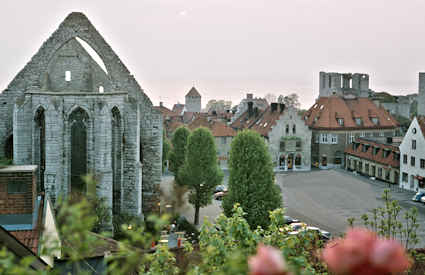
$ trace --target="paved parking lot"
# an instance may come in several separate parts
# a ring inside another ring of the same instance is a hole
[[[355,216],[358,220],[357,224],[361,225],[360,216],[381,205],[382,201],[381,196],[385,188],[388,188],[388,184],[378,181],[373,181],[362,176],[353,174],[344,170],[317,170],[309,172],[289,173],[276,175],[277,184],[281,187],[283,194],[283,200],[288,214],[313,225],[329,231],[334,235],[338,235],[344,232],[347,227],[347,218]],[[399,200],[403,210],[415,206],[419,209],[420,234],[421,242],[419,246],[425,247],[425,234],[424,230],[425,214],[425,206],[421,204],[412,202],[413,192],[403,191],[397,188],[391,188],[392,197]]]

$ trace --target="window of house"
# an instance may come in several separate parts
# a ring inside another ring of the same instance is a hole
[[[297,149],[301,148],[301,141],[297,140],[299,141],[296,141],[296,147]]]
[[[407,164],[407,160],[408,158],[407,154],[403,154],[403,164]]]
[[[387,158],[389,156],[390,152],[389,150],[384,150],[384,158]]]
[[[327,144],[328,142],[328,135],[326,134],[321,134],[321,143],[323,144]]]
[[[382,178],[382,168],[378,168],[378,177],[381,178]]]
[[[425,169],[425,159],[420,159],[420,168]]]
[[[415,165],[415,157],[413,156],[411,156],[411,162],[410,163],[413,168]]]
[[[404,182],[408,182],[408,174],[404,172],[402,174],[402,181]]]
[[[344,119],[342,118],[337,118],[337,122],[340,126],[344,126]]]
[[[353,143],[355,139],[355,135],[351,133],[350,132],[349,141],[351,143]]]
[[[380,124],[379,123],[379,119],[376,117],[372,117],[371,119],[372,123],[374,123],[376,125]]]
[[[390,179],[390,172],[388,169],[385,173],[385,180],[389,181]]]
[[[358,163],[358,171],[361,172],[363,168],[363,164],[360,160]]]
[[[319,134],[315,134],[315,143],[319,143]]]
[[[367,162],[365,165],[365,172],[368,173],[369,173],[369,165]]]
[[[416,150],[416,140],[412,140],[412,150]]]
[[[338,135],[336,134],[332,134],[331,137],[331,143],[333,144],[337,144],[338,142]]]
[[[286,125],[286,134],[289,134],[289,125]]]
[[[366,152],[366,145],[364,144],[362,144],[362,149],[361,150],[362,152]]]
[[[285,143],[286,142],[282,141],[280,143],[280,151],[283,152],[285,151]]]
[[[226,137],[222,137],[221,139],[222,145],[226,145],[227,140]]]
[[[292,128],[293,135],[294,134],[296,134],[296,125],[294,124]]]
[[[26,182],[14,181],[9,181],[7,185],[7,190],[9,194],[19,194],[26,193],[28,189],[28,185]]]

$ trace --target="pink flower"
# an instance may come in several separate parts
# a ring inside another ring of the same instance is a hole
[[[251,275],[285,275],[289,274],[286,270],[286,265],[281,253],[278,249],[268,246],[262,245],[264,244],[259,244],[257,248],[257,253],[255,256],[251,256],[248,261],[249,269]]]
[[[330,270],[338,274],[366,275],[371,274],[376,275],[398,273],[407,269],[410,265],[409,260],[404,249],[399,242],[394,240],[380,239],[374,232],[360,228],[356,228],[348,231],[345,238],[336,240],[327,244],[322,254],[323,258],[327,264]]]

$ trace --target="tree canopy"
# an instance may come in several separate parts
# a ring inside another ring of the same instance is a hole
[[[182,165],[183,165],[185,160],[186,152],[187,141],[190,134],[190,132],[187,128],[182,126],[182,127],[177,128],[172,138],[172,149],[169,156],[170,164],[170,171],[172,171],[176,176],[178,175],[178,171]],[[177,177],[176,178],[176,182],[179,184]]]
[[[211,203],[213,192],[216,186],[220,184],[223,177],[222,173],[217,164],[216,149],[214,139],[211,133],[208,129],[202,127],[197,129],[190,135],[188,140],[186,157],[184,166],[179,170],[179,179],[184,185],[188,186],[190,192],[189,197],[189,202],[195,206],[195,216],[194,223],[198,225],[199,219],[199,211],[200,207],[204,207]]]
[[[246,219],[252,228],[256,228],[259,225],[265,228],[269,223],[269,211],[281,207],[282,201],[280,190],[278,186],[274,184],[274,179],[273,164],[265,143],[261,136],[253,131],[246,130],[239,133],[232,142],[229,161],[229,192],[223,202],[223,208],[226,215],[230,217],[234,203],[239,203],[247,214]]]

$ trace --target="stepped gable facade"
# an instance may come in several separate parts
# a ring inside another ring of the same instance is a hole
[[[327,97],[319,97],[315,104],[304,114],[304,119],[306,123],[312,130],[313,135],[312,140],[312,164],[324,168],[328,168],[338,166],[343,166],[344,158],[344,151],[347,145],[351,144],[357,137],[392,137],[398,134],[399,128],[399,123],[383,108],[376,106],[370,99],[362,97],[354,97],[346,98],[335,95]]]
[[[99,197],[104,197],[113,214],[125,213],[135,215],[156,210],[159,199],[159,188],[161,173],[162,131],[162,117],[160,112],[154,109],[150,100],[125,66],[84,14],[75,12],[70,14],[12,81],[0,96],[0,157],[13,157],[14,164],[24,165],[33,164],[38,165],[39,169],[38,181],[40,190],[47,192],[53,201],[60,195],[68,195],[74,192],[95,192]],[[99,182],[93,191],[82,182],[81,175],[92,173]],[[104,64],[105,70],[97,63],[78,40],[84,41],[96,52]]]

